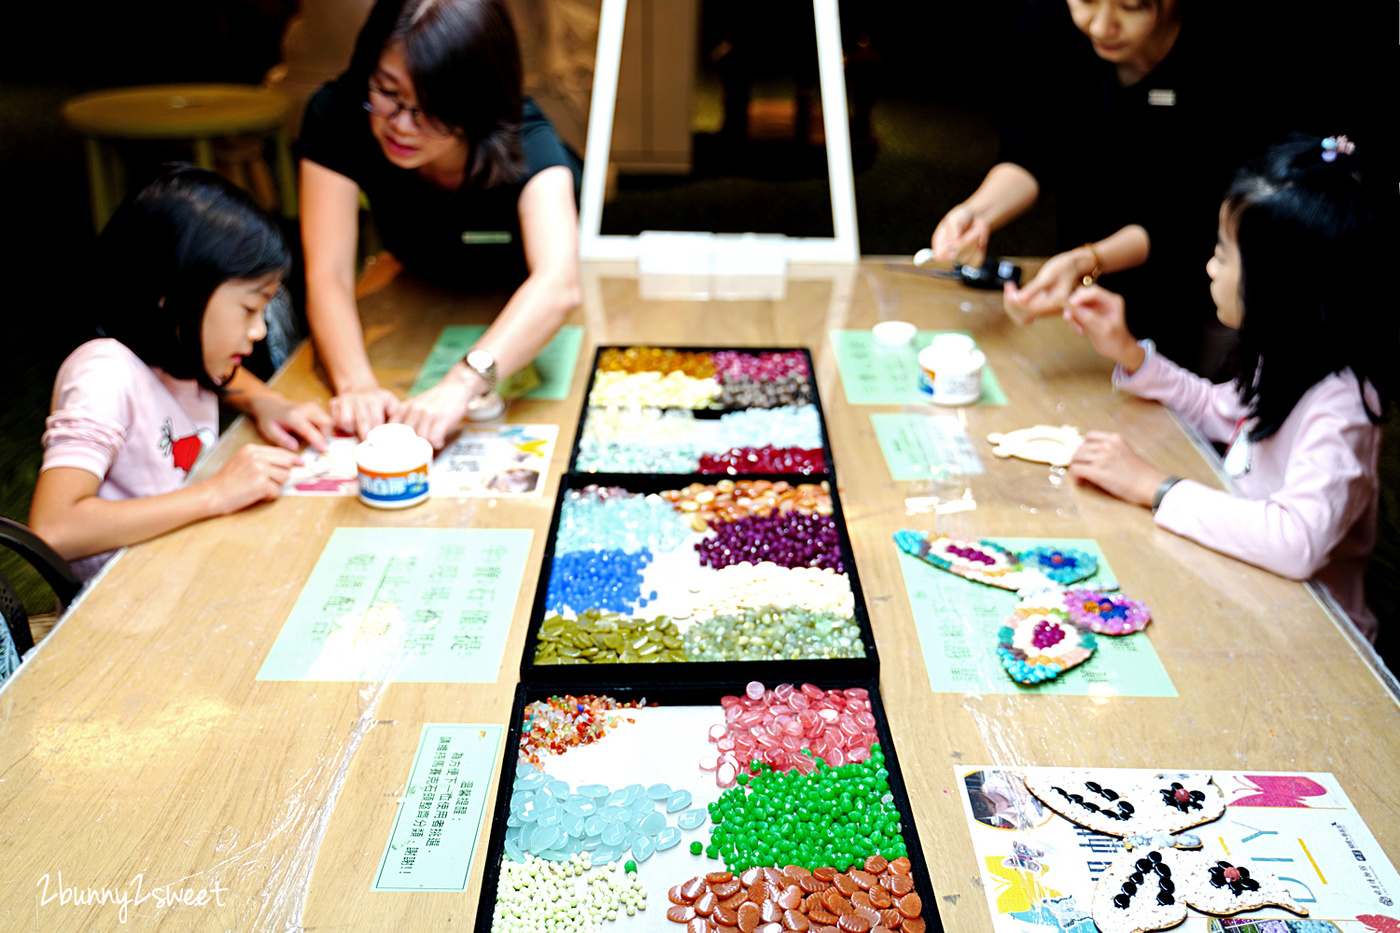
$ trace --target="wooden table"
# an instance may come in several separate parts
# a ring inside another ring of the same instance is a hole
[[[1107,365],[1057,321],[1018,329],[999,311],[999,297],[871,263],[792,278],[778,302],[645,302],[628,267],[587,269],[584,349],[568,400],[516,402],[508,418],[562,426],[547,487],[540,500],[436,500],[402,513],[373,512],[349,498],[286,498],[128,550],[0,694],[0,865],[0,928],[43,930],[373,930],[468,929],[475,915],[486,834],[478,846],[472,886],[463,894],[371,893],[370,887],[424,722],[506,722],[535,580],[527,569],[497,684],[258,682],[254,677],[332,531],[339,526],[525,528],[534,530],[529,566],[539,568],[552,501],[569,451],[593,346],[612,343],[806,345],[814,354],[851,536],[883,663],[881,685],[944,922],[954,932],[992,929],[958,795],[943,791],[962,763],[1332,771],[1394,863],[1400,855],[1400,708],[1384,682],[1308,590],[1156,529],[1148,512],[1068,482],[1053,483],[1045,466],[994,460],[972,486],[976,510],[919,515],[931,489],[889,480],[866,409],[846,405],[827,331],[898,316],[926,328],[968,328],[986,350],[1012,405],[960,409],[971,436],[1045,422],[1124,430],[1150,460],[1184,476],[1213,482],[1211,468],[1163,409],[1110,390]],[[1117,573],[1155,612],[1149,636],[1181,696],[1173,698],[932,694],[890,536],[899,527],[932,528],[996,535],[1096,538]],[[404,280],[362,302],[373,361],[386,385],[405,391],[441,324],[485,322],[501,301],[455,299]],[[43,877],[56,894],[59,872],[66,887],[128,888],[139,872],[146,891],[163,885],[208,892],[204,906],[133,906],[123,927],[113,905],[39,904]],[[290,395],[325,399],[308,351],[295,356],[278,382]],[[205,470],[250,435],[238,426]]]

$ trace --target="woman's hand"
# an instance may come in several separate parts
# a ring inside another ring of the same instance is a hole
[[[1081,287],[1072,293],[1065,306],[1064,317],[1079,334],[1087,336],[1096,351],[1102,356],[1122,366],[1129,375],[1135,372],[1145,361],[1145,352],[1125,324],[1125,303],[1122,296],[1098,286]]]
[[[335,428],[344,433],[352,433],[361,439],[366,437],[371,429],[390,420],[392,413],[399,404],[399,399],[391,391],[377,385],[345,391],[331,398],[329,403],[330,415]]]
[[[937,226],[931,237],[931,246],[935,260],[952,260],[961,264],[979,266],[984,262],[991,232],[989,224],[965,204],[956,206],[946,214]]]
[[[1092,483],[1110,494],[1127,502],[1150,508],[1158,486],[1167,478],[1168,474],[1154,467],[1139,457],[1119,434],[1100,431],[1088,431],[1083,442],[1075,452],[1069,466],[1069,474],[1079,480]]]
[[[270,443],[292,451],[299,449],[299,438],[314,449],[324,452],[327,448],[327,437],[332,427],[332,418],[316,402],[295,402],[273,391],[249,397],[249,412],[259,433]]]
[[[224,515],[239,511],[258,502],[278,498],[293,466],[301,465],[302,460],[295,452],[277,447],[250,444],[243,447],[213,476],[204,481],[211,494],[211,506],[213,514]]]
[[[453,366],[436,386],[398,404],[390,415],[392,421],[404,423],[430,442],[435,450],[439,450],[445,445],[447,436],[462,420],[475,400],[484,394],[487,386],[480,376],[459,362]]]
[[[1041,267],[1034,278],[1021,289],[1008,282],[1004,290],[1005,307],[1009,315],[1019,323],[1026,324],[1039,318],[1062,313],[1072,292],[1081,285],[1083,277],[1091,272],[1094,266],[1092,257],[1085,263],[1083,254],[1088,251],[1081,247],[1052,256]]]

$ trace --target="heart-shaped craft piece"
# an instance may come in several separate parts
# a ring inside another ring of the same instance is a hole
[[[1071,618],[1087,625],[1098,634],[1116,636],[1131,634],[1143,630],[1151,619],[1150,612],[1144,603],[1118,593],[1107,593],[1097,590],[1078,588],[1064,592],[1065,607]]]
[[[1097,558],[1091,554],[1072,548],[1036,547],[1019,553],[1018,557],[1026,569],[1039,571],[1055,583],[1064,586],[1084,580],[1093,575],[1098,569]]]
[[[942,535],[925,535],[915,531],[901,530],[894,533],[894,540],[901,550],[940,569],[986,584],[1015,591],[1025,583],[1022,564],[1014,553],[991,541]]]
[[[1055,678],[1091,657],[1097,647],[1094,636],[1085,625],[1075,622],[1061,609],[1050,607],[1036,607],[1023,605],[1015,610],[999,631],[997,653],[1008,674],[1019,683],[1033,685]]]
[[[1051,808],[1073,822],[1104,834],[1121,837],[1160,833],[1172,834],[1219,818],[1225,811],[1224,795],[1208,773],[1160,773],[1149,778],[1125,781],[1121,774],[1105,776],[1093,771],[1073,769],[1034,769],[1024,774],[1027,788]]]

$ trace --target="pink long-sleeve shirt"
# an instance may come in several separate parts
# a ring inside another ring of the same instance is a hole
[[[1247,440],[1252,424],[1232,382],[1215,385],[1155,353],[1149,346],[1146,362],[1130,377],[1119,366],[1113,384],[1142,397],[1156,400],[1176,411],[1210,441],[1234,442],[1225,462],[1249,465],[1247,470],[1232,477],[1233,494],[1190,481],[1177,482],[1163,498],[1155,516],[1156,524],[1220,552],[1292,579],[1312,579],[1326,587],[1363,635],[1374,641],[1378,621],[1364,603],[1363,574],[1375,540],[1379,491],[1377,466],[1382,430],[1368,419],[1356,378],[1349,370],[1328,376],[1306,391],[1275,434],[1258,442]],[[1373,411],[1380,411],[1377,395],[1368,384],[1367,397]]]
[[[119,341],[105,338],[85,342],[66,359],[59,371],[42,441],[44,448],[41,470],[67,466],[84,470],[102,479],[97,495],[105,500],[121,500],[164,494],[180,488],[201,454],[212,446],[217,436],[218,406],[216,395],[193,380],[176,379],[158,368],[150,367]],[[92,576],[113,554],[109,552],[72,562],[75,570],[84,580]]]

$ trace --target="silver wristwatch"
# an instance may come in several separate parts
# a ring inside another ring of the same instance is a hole
[[[463,360],[464,365],[481,377],[486,386],[485,391],[490,392],[495,390],[497,383],[497,366],[493,355],[485,349],[474,348],[466,354]]]

